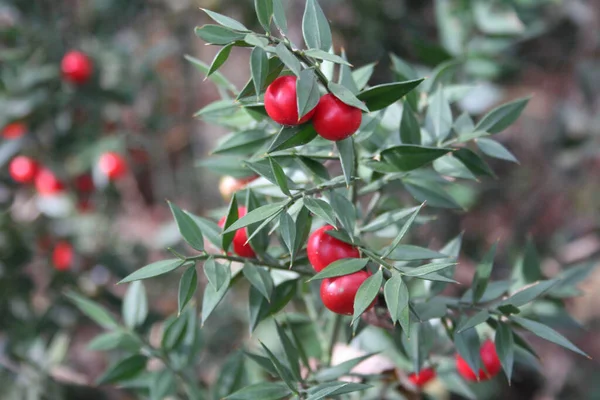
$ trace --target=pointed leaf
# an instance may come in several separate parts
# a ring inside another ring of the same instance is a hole
[[[443,141],[450,133],[453,124],[451,108],[444,94],[443,88],[440,86],[432,96],[430,100],[430,104],[427,111],[426,120],[426,124],[427,128],[434,137],[439,142]]]
[[[351,182],[355,173],[354,169],[355,163],[355,153],[354,142],[351,136],[346,139],[334,142],[338,151],[343,172],[347,185],[350,185]]]
[[[404,245],[400,244],[387,257],[392,260],[405,261],[412,261],[430,259],[437,259],[445,257],[445,255],[441,253],[422,247],[411,245]]]
[[[288,29],[284,6],[281,0],[273,0],[273,15],[275,24],[284,35],[287,35]]]
[[[359,109],[365,112],[370,112],[366,105],[354,95],[350,90],[343,86],[337,83],[333,82],[329,82],[328,88],[333,95],[337,98],[344,103],[348,105]]]
[[[375,63],[370,63],[356,69],[352,72],[353,79],[359,91],[363,89],[368,83],[374,71]]]
[[[318,217],[322,219],[330,225],[335,226],[336,222],[335,215],[332,207],[326,202],[324,200],[305,197],[304,200],[304,205],[314,214]]]
[[[417,208],[404,224],[400,230],[398,234],[390,246],[386,250],[381,257],[386,259],[388,255],[397,247],[412,225],[417,216],[421,209],[424,205],[424,203]]]
[[[263,382],[261,383],[257,383],[243,388],[226,397],[227,400],[255,400],[259,399],[264,400],[278,400],[287,398],[293,393],[283,382]]]
[[[330,196],[331,206],[333,207],[334,211],[342,226],[349,234],[353,235],[356,221],[356,211],[353,204],[347,197],[336,192],[331,192]]]
[[[505,323],[499,322],[496,329],[495,344],[497,353],[509,383],[511,382],[512,373],[514,361],[514,341],[513,334],[509,326]]]
[[[143,267],[129,275],[125,278],[119,282],[119,284],[131,282],[133,281],[146,279],[165,274],[174,270],[183,265],[186,261],[179,259],[169,259],[156,262]]]
[[[303,125],[291,127],[282,127],[278,134],[274,138],[267,151],[267,153],[271,153],[275,151],[287,149],[307,144],[313,140],[318,135],[311,124],[303,124]]]
[[[277,333],[283,348],[286,359],[295,380],[300,381],[302,380],[300,368],[299,357],[298,351],[288,336],[285,332],[277,322],[275,322]]]
[[[97,379],[96,383],[97,385],[112,384],[130,379],[142,372],[145,368],[147,359],[144,355],[133,355],[122,360],[111,366]]]
[[[517,120],[527,104],[530,98],[526,97],[502,105],[488,112],[477,124],[475,129],[478,131],[484,131],[492,134],[501,132]]]
[[[193,248],[199,251],[204,251],[204,239],[200,229],[193,219],[176,205],[168,201],[169,206],[176,222],[180,233],[185,241]]]
[[[539,281],[531,285],[529,285],[516,292],[510,297],[502,301],[499,305],[511,305],[515,307],[520,307],[534,300],[548,292],[552,287],[556,285],[557,281],[555,280],[547,280],[545,281]]]
[[[106,329],[116,329],[119,325],[113,316],[102,306],[71,291],[66,294],[70,301],[74,303],[81,312],[101,326]]]
[[[197,275],[196,268],[195,264],[187,269],[182,275],[179,285],[178,294],[178,313],[180,315],[184,308],[191,299],[196,291],[197,285]]]
[[[259,22],[266,32],[270,32],[271,20],[273,16],[273,0],[254,0],[256,14]]]
[[[376,351],[375,353],[371,353],[345,361],[337,365],[321,369],[315,375],[315,379],[320,382],[329,381],[335,380],[351,372],[352,369],[365,360],[377,354],[379,354]]]
[[[294,259],[295,246],[296,234],[296,226],[294,221],[292,217],[286,212],[282,212],[280,216],[280,233],[283,240],[290,253],[292,260]]]
[[[227,60],[231,52],[233,44],[228,45],[223,47],[217,54],[213,60],[207,73],[207,78],[217,71]]]
[[[249,263],[245,263],[242,271],[247,280],[269,301],[273,292],[274,286],[273,280],[270,273],[262,267],[258,267],[254,265]]]
[[[293,392],[298,392],[295,386],[290,371],[286,367],[282,365],[277,357],[272,353],[268,347],[263,344],[265,343],[260,342],[263,349],[266,352],[269,359],[273,365],[277,372],[279,376]]]
[[[378,294],[383,281],[383,273],[380,268],[376,273],[368,278],[362,283],[357,292],[354,301],[354,312],[352,320],[352,324],[355,324],[362,314],[371,304]]]
[[[234,19],[229,17],[207,9],[201,8],[206,14],[216,22],[226,27],[234,30],[243,31],[248,31],[248,29],[242,24]]]
[[[277,55],[289,70],[293,72],[296,76],[300,76],[302,68],[300,62],[296,57],[287,47],[284,43],[279,43],[275,49]]]
[[[384,287],[384,294],[387,306],[393,323],[400,321],[401,326],[404,331],[407,332],[409,328],[409,291],[400,274],[395,273],[386,283]]]
[[[472,172],[476,175],[486,175],[491,177],[495,177],[494,173],[486,162],[477,154],[471,150],[466,148],[462,148],[452,153],[457,158]]]
[[[346,64],[342,64],[340,67],[339,83],[351,91],[355,95],[360,91],[355,82],[350,67]],[[342,56],[343,60],[347,61],[346,53],[342,49]]]
[[[381,152],[381,161],[392,166],[394,171],[405,172],[413,170],[422,167],[447,154],[452,149],[412,145],[401,145],[389,148]]]
[[[309,281],[318,280],[328,278],[341,276],[348,275],[361,270],[366,266],[369,260],[368,259],[354,258],[347,258],[335,261],[334,261],[321,271],[309,279]]]
[[[475,142],[481,151],[485,154],[491,157],[508,161],[518,163],[518,161],[514,155],[501,144],[491,139],[485,138],[478,138]]]
[[[328,52],[332,45],[331,31],[326,17],[321,8],[316,0],[307,0],[302,22],[302,32],[306,46],[310,49],[320,49]]]
[[[400,134],[401,140],[403,144],[410,144],[421,145],[421,135],[419,122],[416,117],[409,104],[405,101],[404,103],[401,121],[400,130]]]
[[[275,161],[272,157],[268,157],[268,158],[273,175],[275,178],[277,186],[281,189],[282,192],[288,196],[292,196],[288,186],[288,178],[280,164]]]
[[[348,66],[352,65],[347,62],[347,60],[329,51],[325,51],[318,49],[309,49],[304,52],[304,54],[310,57],[331,62]]]
[[[195,215],[189,212],[184,211],[187,215],[191,217],[198,226],[205,237],[214,245],[220,248],[222,244],[221,237],[221,228],[214,222],[205,218]]]
[[[327,382],[311,388],[307,390],[308,396],[305,400],[318,400],[332,398],[333,396],[337,396],[358,391],[362,391],[371,388],[372,386],[367,384],[346,382],[334,381],[330,382]]]
[[[461,208],[454,198],[447,193],[442,186],[432,181],[423,182],[421,181],[407,179],[403,183],[409,193],[418,201],[423,202],[427,202],[428,206],[443,208],[451,208],[449,209]]]
[[[259,47],[255,47],[251,52],[250,61],[250,66],[252,78],[254,84],[255,90],[256,95],[259,96],[265,83],[269,70],[269,63],[268,58],[266,53],[263,49]]]
[[[461,324],[457,327],[457,332],[462,332],[466,330],[474,327],[485,322],[491,316],[487,310],[483,310],[464,320],[463,320]]]
[[[279,202],[265,205],[258,208],[249,212],[243,217],[236,221],[223,232],[228,233],[236,231],[241,228],[243,228],[251,224],[262,221],[270,217],[280,213],[284,208],[287,202]]]
[[[378,85],[364,90],[357,95],[358,99],[365,102],[366,106],[371,112],[383,109],[399,100],[419,85],[424,79],[416,79],[416,80]]]
[[[230,202],[228,209],[227,216],[225,220],[223,227],[222,238],[221,236],[222,244],[222,249],[227,252],[232,242],[235,235],[236,230],[232,230],[228,231],[227,229],[231,227],[232,224],[238,222],[239,217],[237,200],[236,196],[232,196]]]
[[[245,34],[233,30],[222,26],[216,25],[202,25],[204,26],[194,28],[194,31],[197,36],[206,42],[210,44],[221,45],[226,45],[230,43],[244,39]]]
[[[211,256],[204,263],[204,273],[210,285],[217,291],[223,287],[228,280],[231,273],[229,265],[224,265],[216,262]]]
[[[135,281],[130,284],[123,300],[122,308],[122,312],[124,323],[128,328],[132,329],[142,324],[146,320],[148,313],[148,302],[144,285],[141,281]]]
[[[481,262],[477,267],[473,280],[472,284],[473,294],[472,302],[477,303],[482,297],[486,290],[489,280],[493,266],[497,243],[495,243],[490,250],[486,254]]]
[[[225,282],[218,290],[211,284],[206,285],[205,288],[203,298],[201,315],[202,317],[202,326],[214,310],[224,297],[228,290],[231,278],[229,272]]]
[[[477,333],[475,329],[470,329],[462,332],[456,332],[454,335],[454,343],[458,353],[467,363],[472,371],[477,371],[481,368],[480,345],[480,341]]]
[[[590,358],[586,353],[581,350],[567,339],[563,336],[553,329],[545,325],[535,321],[519,317],[513,315],[509,318],[527,330],[544,339],[557,344],[583,356]]]
[[[457,264],[454,262],[449,263],[447,262],[436,262],[428,264],[419,267],[413,268],[408,270],[404,269],[402,271],[406,276],[410,276],[417,277],[426,275],[451,267],[455,266]]]

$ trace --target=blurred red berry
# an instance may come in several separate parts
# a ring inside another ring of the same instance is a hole
[[[64,55],[61,64],[61,69],[64,79],[72,83],[79,85],[85,84],[90,78],[93,72],[93,64],[89,57],[84,53],[77,51],[71,51]]]
[[[38,173],[39,167],[36,161],[28,157],[24,156],[17,156],[10,162],[9,167],[9,172],[13,180],[20,183],[29,183],[33,182],[36,177]]]
[[[74,184],[76,189],[80,192],[84,193],[88,193],[93,192],[95,187],[94,184],[92,177],[90,174],[83,174],[76,177]]]
[[[44,195],[53,195],[63,191],[64,189],[64,185],[56,176],[52,171],[46,168],[42,168],[38,173],[35,179],[35,186],[39,194]]]
[[[233,249],[236,254],[241,257],[251,258],[255,258],[256,254],[249,243],[246,243],[248,239],[247,228],[243,228],[237,230],[234,236],[233,243]],[[246,215],[247,211],[246,207],[238,207],[238,219]],[[226,217],[224,217],[218,223],[219,227],[223,228],[226,221]]]
[[[101,155],[98,164],[100,171],[104,174],[111,180],[115,180],[120,178],[124,176],[127,171],[127,165],[125,161],[119,153],[113,152],[108,152]]]
[[[61,241],[56,244],[53,250],[52,255],[52,262],[56,270],[63,271],[69,270],[72,266],[74,257],[74,251],[72,246],[69,242],[65,241]]]
[[[411,373],[408,378],[414,385],[420,388],[424,386],[429,382],[435,378],[436,374],[435,370],[432,368],[424,368],[419,371],[419,373]]]
[[[27,131],[27,126],[24,124],[19,122],[15,122],[5,126],[2,130],[2,136],[6,139],[15,139],[20,137],[24,135]]]
[[[501,363],[497,354],[494,342],[488,339],[482,345],[480,349],[480,356],[484,368],[479,369],[477,376],[475,373],[464,359],[458,354],[456,354],[456,366],[459,373],[461,375],[467,380],[471,381],[482,380],[489,380],[498,374],[502,368]]]

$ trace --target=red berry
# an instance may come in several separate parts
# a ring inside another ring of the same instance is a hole
[[[6,125],[2,130],[2,136],[6,139],[15,139],[20,137],[24,135],[27,131],[27,127],[24,123],[16,122]]]
[[[435,370],[432,368],[425,368],[421,369],[419,373],[411,373],[408,378],[414,385],[420,388],[424,386],[430,381],[435,378],[436,374]]]
[[[127,171],[127,165],[125,161],[119,153],[113,152],[108,152],[103,154],[102,154],[98,162],[99,170],[104,174],[111,180],[116,180],[124,176]]]
[[[35,179],[39,169],[37,162],[30,158],[25,156],[17,156],[10,162],[9,167],[9,171],[11,176],[16,182],[23,183],[31,183]]]
[[[332,225],[325,225],[311,234],[308,240],[307,248],[308,258],[315,271],[319,272],[333,262],[345,258],[359,258],[360,254],[357,248],[349,244],[343,242],[327,234],[326,231],[334,229]]]
[[[236,254],[241,257],[251,258],[255,258],[256,255],[250,244],[246,244],[247,239],[248,241],[247,228],[238,229],[235,234],[233,240],[233,249]],[[246,215],[247,211],[246,207],[238,207],[238,218],[241,218]],[[226,221],[226,217],[224,217],[218,223],[219,227],[223,228]]]
[[[315,109],[316,111],[312,119],[313,126],[318,134],[322,137],[329,140],[336,141],[342,140],[352,135],[359,129],[362,119],[362,113],[360,109],[347,105],[337,98],[332,94],[323,95]]]
[[[71,51],[64,55],[61,64],[61,69],[64,79],[75,84],[80,85],[85,84],[91,77],[93,70],[93,65],[89,57],[84,53],[77,51]]]
[[[94,191],[94,183],[91,175],[89,174],[83,174],[76,177],[74,184],[75,188],[80,192],[85,193],[89,193]]]
[[[35,180],[35,186],[40,195],[53,195],[64,190],[64,185],[56,176],[52,171],[46,168],[42,168],[37,174]]]
[[[273,81],[267,88],[264,98],[264,104],[268,115],[276,122],[283,125],[298,125],[307,122],[314,115],[316,107],[299,120],[298,117],[296,87],[296,76],[282,76]]]
[[[336,313],[346,315],[353,315],[354,311],[354,300],[357,292],[362,283],[371,275],[366,271],[359,271],[348,275],[331,278],[327,278],[322,281],[320,289],[320,294],[323,304],[330,310]],[[372,308],[375,304],[375,300],[368,308]]]
[[[498,374],[502,368],[501,363],[497,354],[495,345],[492,341],[488,339],[482,345],[480,349],[480,357],[484,368],[479,370],[478,377],[475,373],[464,359],[458,354],[456,354],[456,366],[458,371],[465,379],[470,381],[483,380],[489,380]]]
[[[73,247],[69,242],[65,241],[59,241],[55,247],[52,253],[52,262],[55,268],[60,271],[64,271],[68,270],[72,266],[74,255]]]

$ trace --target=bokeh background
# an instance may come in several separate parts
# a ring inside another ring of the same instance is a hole
[[[118,311],[125,288],[114,283],[138,267],[165,257],[164,248],[178,244],[179,235],[165,200],[170,200],[200,215],[218,215],[225,203],[218,191],[220,172],[198,166],[226,130],[192,118],[195,112],[219,96],[218,88],[183,57],[186,53],[209,64],[217,51],[194,36],[193,28],[209,21],[200,6],[233,16],[252,29],[258,27],[251,0],[0,0],[0,126],[17,119],[26,123],[30,132],[20,140],[0,140],[0,398],[18,399],[26,386],[31,399],[57,398],[49,388],[58,386],[68,399],[129,398],[125,391],[93,387],[92,383],[110,361],[105,353],[90,351],[85,344],[101,330],[74,310],[61,294],[72,287]],[[499,178],[461,187],[454,195],[470,208],[467,213],[447,212],[420,234],[433,249],[464,230],[464,246],[456,279],[468,284],[473,273],[473,262],[497,239],[500,244],[495,272],[501,276],[515,260],[516,252],[530,236],[541,254],[544,273],[551,278],[570,265],[596,260],[600,254],[600,23],[600,0],[564,0],[320,0],[332,24],[335,48],[344,48],[354,66],[376,63],[373,84],[391,79],[390,53],[417,65],[426,77],[440,62],[459,66],[453,70],[466,95],[456,106],[478,116],[499,103],[531,94],[532,98],[518,123],[497,137],[520,161],[520,166],[496,160],[492,165]],[[512,388],[501,382],[488,384],[477,392],[483,398],[538,399],[600,399],[600,366],[532,336],[532,342],[541,355],[542,370],[517,369]],[[19,152],[34,156],[66,180],[94,171],[95,159],[105,150],[117,150],[126,157],[130,173],[113,185],[95,178],[96,190],[85,197],[72,186],[64,195],[51,199],[38,196],[33,189],[15,184],[6,171],[9,160]],[[568,314],[549,312],[546,319],[595,359],[600,359],[600,268],[581,284],[582,296],[568,301]],[[221,312],[203,330],[202,381],[213,382],[225,356],[247,336],[244,296],[229,295]],[[94,61],[94,83],[77,90],[60,80],[59,67],[62,56],[72,48],[86,52]],[[177,276],[147,283],[154,322],[177,310]],[[248,80],[247,51],[235,48],[221,71],[239,89]],[[59,241],[71,242],[76,256],[68,273],[59,273],[52,267],[51,252]],[[291,38],[300,42],[304,0],[288,0],[287,7]]]

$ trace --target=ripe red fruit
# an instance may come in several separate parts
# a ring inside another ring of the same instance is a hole
[[[85,193],[89,193],[94,191],[94,183],[91,175],[89,174],[83,174],[78,176],[77,176],[74,183],[75,188],[80,192]]]
[[[323,95],[315,109],[316,110],[312,120],[313,125],[317,133],[324,138],[333,141],[337,141],[342,140],[352,135],[359,129],[362,119],[362,112],[360,109],[347,105],[337,98],[332,94]]]
[[[6,139],[15,139],[20,137],[24,135],[27,131],[27,126],[24,124],[19,122],[15,122],[5,126],[2,130],[2,136]]]
[[[306,122],[312,118],[316,108],[310,111],[300,120],[298,118],[296,86],[296,76],[282,76],[273,81],[267,88],[264,98],[264,104],[268,115],[276,122],[283,125],[298,125]]]
[[[64,55],[61,64],[61,69],[64,79],[75,84],[80,85],[85,84],[90,78],[93,72],[93,64],[89,57],[84,53],[77,51],[71,51]]]
[[[242,229],[238,229],[235,234],[233,240],[233,249],[236,254],[241,257],[251,258],[255,258],[256,255],[250,244],[245,244],[248,239],[247,228]],[[246,215],[247,211],[246,207],[238,207],[238,217],[241,218]],[[226,217],[224,217],[218,223],[219,227],[223,228],[226,221]]]
[[[358,290],[361,285],[371,274],[366,271],[359,271],[348,275],[331,278],[327,278],[322,281],[320,289],[320,294],[323,304],[330,310],[336,313],[346,315],[353,315],[354,311],[354,300]],[[373,308],[375,301],[366,309]]]
[[[64,185],[56,176],[52,171],[46,168],[42,168],[37,174],[35,178],[35,186],[40,195],[53,195],[58,193],[64,190]]]
[[[343,242],[327,234],[326,231],[334,229],[332,225],[325,225],[311,234],[308,240],[307,249],[308,258],[315,271],[319,272],[333,262],[345,258],[359,258],[360,254],[357,248],[349,244]]]
[[[56,270],[65,271],[71,268],[73,262],[74,254],[73,247],[69,242],[65,241],[59,241],[53,250],[52,255],[52,262]]]
[[[435,378],[436,374],[435,370],[432,368],[425,368],[421,369],[419,373],[413,373],[409,374],[408,379],[416,386],[420,388],[424,386],[430,381]]]
[[[9,172],[11,176],[16,182],[23,183],[31,183],[35,179],[39,169],[37,162],[30,158],[25,156],[17,156],[10,162],[9,167]]]
[[[502,368],[501,363],[497,354],[494,342],[488,339],[482,345],[480,349],[480,356],[484,368],[480,369],[477,376],[464,359],[458,354],[456,354],[456,366],[459,373],[461,375],[467,380],[471,381],[482,380],[489,380],[498,374]]]
[[[116,180],[124,176],[127,171],[127,165],[125,161],[119,153],[113,152],[108,152],[101,155],[98,162],[98,166],[101,172],[107,176],[111,180]]]

